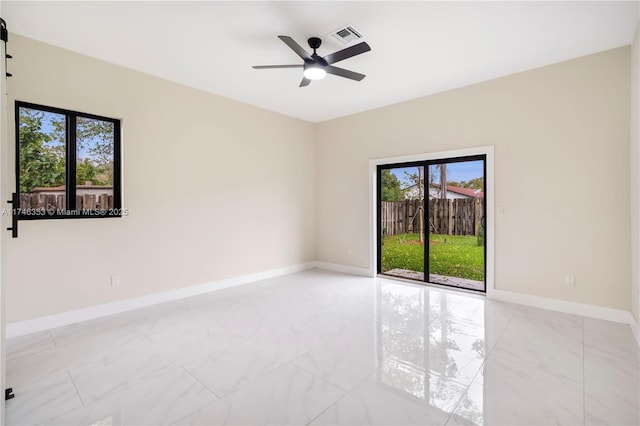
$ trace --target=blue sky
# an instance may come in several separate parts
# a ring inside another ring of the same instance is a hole
[[[65,117],[64,115],[46,111],[42,111],[43,115],[41,130],[45,133],[52,133],[54,128],[53,121],[65,121]],[[76,153],[78,162],[87,158],[91,159],[89,149],[95,145],[95,141],[84,139],[82,148],[79,145]],[[48,143],[51,147],[58,146],[65,146],[65,141],[56,139]]]
[[[482,177],[483,173],[483,161],[480,160],[476,161],[469,161],[447,164],[447,181],[467,181],[478,177]],[[418,173],[418,167],[410,167],[408,168],[399,168],[391,169],[391,173],[395,174],[401,183],[401,187],[403,188],[412,184],[412,182],[406,178],[405,171],[409,173]],[[434,180],[439,182],[439,175]]]

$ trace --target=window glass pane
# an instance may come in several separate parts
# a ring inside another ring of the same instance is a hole
[[[50,212],[64,209],[66,197],[65,183],[65,174],[66,120],[65,115],[35,109],[20,107],[19,112],[19,178],[20,208],[24,214],[29,214],[35,211],[41,212],[45,210]]]
[[[425,237],[424,220],[424,198],[426,190],[424,184],[424,167],[420,166],[387,168],[381,171],[381,197],[380,216],[382,234],[381,259],[382,272],[388,275],[424,281],[424,241]]]
[[[484,291],[485,250],[484,237],[484,160],[469,160],[429,165],[428,170],[428,185],[429,207],[428,211],[429,229],[429,269],[428,282],[475,290]]]
[[[76,124],[76,208],[80,210],[92,210],[96,209],[105,210],[113,209],[114,161],[114,126],[112,122],[82,117],[78,117]]]

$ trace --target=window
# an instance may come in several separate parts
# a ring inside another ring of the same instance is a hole
[[[120,120],[23,102],[16,102],[16,182],[17,204],[14,208],[18,219],[116,217],[122,217],[120,171]]]

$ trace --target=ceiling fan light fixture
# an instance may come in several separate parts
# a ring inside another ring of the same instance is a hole
[[[311,64],[305,66],[303,73],[304,77],[310,80],[320,80],[326,77],[326,72],[324,68],[317,64]]]
[[[322,57],[317,54],[317,50],[321,45],[322,40],[317,37],[312,37],[308,39],[309,47],[314,51],[311,55],[289,36],[279,35],[278,38],[282,41],[303,60],[303,64],[297,65],[266,65],[252,66],[256,69],[303,68],[303,77],[298,87],[306,87],[314,80],[320,80],[326,77],[326,73],[356,81],[361,81],[366,75],[334,66],[333,64],[363,53],[367,52],[371,50],[370,46],[365,42],[354,45]]]

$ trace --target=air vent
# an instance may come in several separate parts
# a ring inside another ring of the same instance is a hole
[[[341,43],[345,45],[349,45],[355,41],[362,39],[364,37],[360,31],[355,29],[352,25],[347,25],[336,30],[330,33],[329,35]]]

